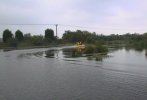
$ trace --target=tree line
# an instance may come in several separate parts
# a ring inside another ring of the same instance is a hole
[[[127,33],[122,35],[118,34],[102,35],[104,34],[96,34],[95,32],[83,31],[79,30],[75,31],[71,31],[69,30],[64,32],[62,38],[60,39],[56,39],[58,38],[54,36],[54,31],[51,29],[46,29],[44,33],[44,37],[43,35],[33,35],[33,37],[30,33],[24,34],[19,30],[16,31],[15,34],[11,34],[13,33],[9,30],[7,29],[3,31],[3,39],[4,45],[16,47],[18,46],[22,47],[29,46],[47,46],[47,45],[56,43],[59,44],[66,44],[70,43],[74,44],[77,42],[81,42],[87,44],[111,45],[119,45],[124,44],[127,46],[133,46],[139,48],[147,48],[147,33],[142,34],[136,33],[130,34],[132,33]]]
[[[19,30],[16,31],[14,35],[9,29],[7,29],[3,31],[3,44],[4,42],[5,46],[9,46],[16,47],[19,45],[24,46],[39,46],[46,45],[50,43],[51,43],[56,40],[56,37],[54,35],[54,31],[51,29],[46,29],[44,35],[45,36],[39,35],[33,35],[33,37],[30,33],[24,34],[23,33],[23,32]]]
[[[100,44],[105,45],[119,45],[123,44],[127,46],[130,46],[140,48],[147,48],[147,33],[139,34],[140,33],[136,33],[130,34],[132,33],[127,33],[122,35],[116,34],[105,35],[101,34],[96,34],[94,31],[93,33],[86,31],[76,30],[78,31],[65,31],[65,33],[64,33],[62,38],[65,43],[68,42],[74,43],[78,41],[80,41],[84,43]]]

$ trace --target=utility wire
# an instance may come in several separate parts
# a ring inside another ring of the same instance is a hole
[[[28,25],[32,26],[34,25],[38,26],[36,25],[41,26],[53,25],[57,25],[55,24],[0,24],[2,26],[10,26],[8,25],[16,26],[20,26],[18,25],[24,26],[28,26],[26,25],[30,26]]]

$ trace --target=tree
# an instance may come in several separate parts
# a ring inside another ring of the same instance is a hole
[[[3,31],[3,42],[7,42],[8,40],[12,39],[13,35],[12,32],[7,29]]]
[[[24,40],[26,40],[31,39],[32,35],[31,37],[31,33],[26,33],[28,34],[24,34]]]
[[[51,29],[46,29],[45,32],[45,39],[49,41],[53,41],[54,39],[54,31]]]
[[[76,31],[65,31],[65,33],[63,35],[62,39],[66,42],[71,42],[72,43],[79,42],[86,43],[84,42],[89,43],[94,43],[96,41],[97,37],[95,33],[91,33],[87,31],[84,31],[78,30]]]
[[[18,29],[15,33],[15,39],[19,40],[17,41],[22,41],[24,38],[23,33],[19,30]]]

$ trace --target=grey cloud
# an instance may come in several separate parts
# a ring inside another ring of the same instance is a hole
[[[100,27],[100,29],[89,29],[87,30],[94,31],[95,31],[99,33],[105,33],[110,34],[111,32],[116,33],[122,33],[134,30],[134,32],[136,28],[141,29],[141,31],[136,31],[140,32],[141,32],[146,30],[147,22],[147,1],[145,0],[1,0],[0,3],[0,22],[3,23],[33,23],[31,24],[40,23],[49,23],[53,24],[56,23],[61,24],[76,25],[81,26],[96,27]],[[46,27],[52,27],[50,26],[42,27],[33,28],[33,26],[28,26],[30,27],[30,28],[24,28],[18,27],[22,29],[26,32],[30,31],[30,32],[33,32],[37,34],[42,33]],[[73,30],[78,28],[63,27],[59,27],[60,37],[64,30],[68,29],[68,28]],[[4,28],[0,28],[0,32],[1,32],[5,29]],[[18,28],[16,26],[15,29],[13,29],[11,26],[11,29],[15,30]],[[118,28],[121,30],[114,30]],[[31,30],[31,28],[32,27],[32,31],[29,30]]]

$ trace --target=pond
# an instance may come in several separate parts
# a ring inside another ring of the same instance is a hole
[[[68,47],[61,47],[57,48],[52,48],[20,50],[16,50],[10,51],[0,50],[0,100],[146,100],[147,96],[147,56],[146,50],[139,51],[132,49],[124,49],[126,48],[117,49],[111,48],[107,54],[82,54],[74,50],[74,48]]]

